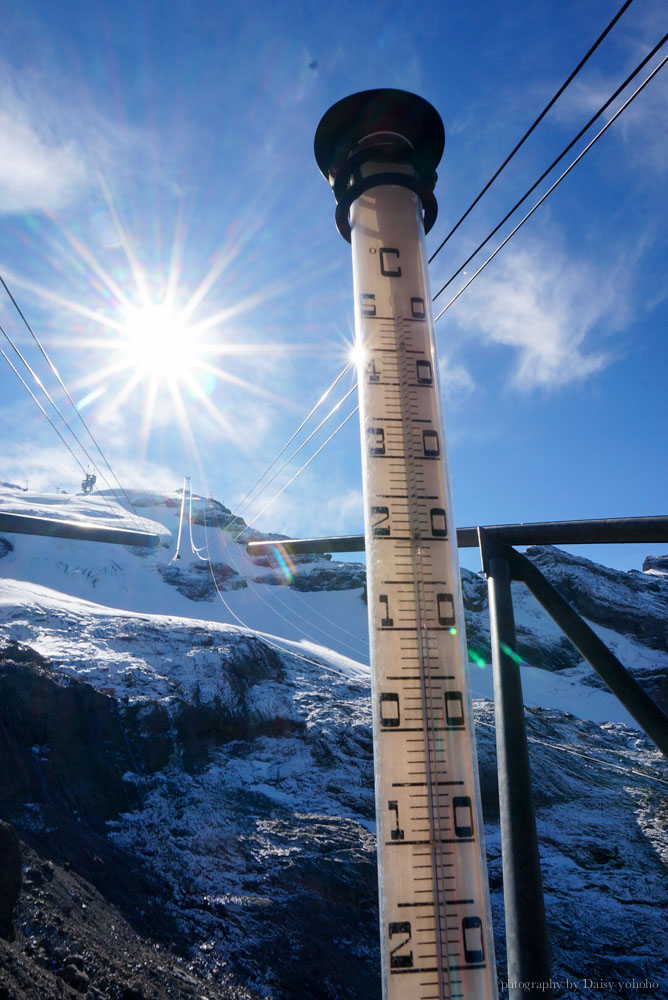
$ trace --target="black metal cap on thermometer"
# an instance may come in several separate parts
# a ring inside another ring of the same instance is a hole
[[[316,131],[314,146],[315,158],[322,173],[332,186],[336,200],[336,225],[342,236],[350,243],[351,235],[348,213],[352,202],[367,190],[378,185],[401,185],[418,194],[423,207],[425,232],[430,232],[437,215],[437,203],[433,192],[437,176],[435,171],[444,150],[444,132],[442,120],[431,104],[417,95],[397,89],[374,89],[353,94],[332,106],[322,118]]]

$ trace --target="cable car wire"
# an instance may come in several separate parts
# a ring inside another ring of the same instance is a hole
[[[263,642],[280,653],[312,665],[350,681],[368,681],[368,672],[362,669],[358,670],[356,676],[352,671],[346,672],[305,656],[291,649],[286,649],[274,641],[274,637],[270,638],[265,634],[252,629],[234,612],[224,597],[217,583],[210,558],[209,567],[215,589],[221,601],[226,609],[245,631],[255,635]],[[208,524],[205,510],[204,519],[206,546],[209,551],[208,530]]]
[[[301,467],[282,488],[269,502],[242,530],[236,537],[236,541],[263,515],[317,456],[358,410],[359,406],[356,406],[326,440],[307,461]]]
[[[140,523],[139,519],[134,511],[134,506],[121,484],[93,434],[80,412],[58,371],[24,314],[1,273],[0,276],[0,283],[6,292],[14,307],[52,371],[66,395],[68,400],[89,436],[115,482],[130,507],[129,513]]]
[[[668,785],[668,780],[658,777],[654,774],[641,771],[634,768],[630,768],[607,761],[602,760],[592,755],[565,745],[549,742],[527,734],[527,741],[545,746],[555,750],[577,756],[593,762],[601,766],[616,770],[648,779],[652,782],[658,782]],[[496,724],[485,722],[476,718],[475,725],[485,727],[496,731]]]
[[[668,60],[668,55],[664,58],[645,79],[586,146],[559,177],[534,205],[531,209],[460,289],[434,319],[434,323],[438,321],[485,268],[489,264],[540,206],[614,122],[639,94],[651,80],[663,67]]]
[[[88,460],[93,466],[109,489],[115,500],[122,506],[117,494],[75,432],[40,378],[1,324],[0,331],[44,394]],[[32,399],[37,398],[31,393]],[[85,468],[83,473],[87,475]],[[82,469],[84,467],[79,463]]]
[[[188,478],[189,496],[189,534],[192,553],[196,555],[201,561],[207,561],[207,557],[201,555],[202,552],[205,551],[205,547],[199,548],[194,544],[192,525],[193,525],[192,518],[192,491],[191,480]]]
[[[179,524],[177,537],[176,550],[174,555],[168,564],[168,565],[172,565],[173,562],[180,559],[180,550],[184,513],[185,505],[186,483],[186,478],[184,478],[182,490],[182,496],[179,519]]]
[[[285,462],[263,486],[262,489],[245,505],[247,506],[255,502],[290,463],[295,457],[309,442],[358,387],[356,382],[351,389],[332,408],[327,415],[289,457]],[[240,515],[243,505],[241,508],[237,508],[235,517]]]
[[[84,475],[84,477],[89,474],[69,444],[53,421],[52,421],[42,404],[36,396],[6,353],[4,349],[0,348],[0,353],[8,364],[38,407],[48,422],[55,431],[72,456]],[[100,493],[100,496],[107,505],[114,516],[117,516],[117,512],[110,503],[107,497]]]
[[[359,636],[345,628],[328,616],[323,614],[311,605],[307,603],[302,594],[298,591],[294,591],[295,595],[301,603],[308,607],[310,614],[318,616],[335,627],[344,634],[354,639],[363,646],[369,647],[369,640]],[[368,655],[368,647],[367,650],[363,650],[363,655]]]
[[[344,628],[331,618],[323,614],[306,601],[301,593],[291,588],[291,592],[298,601],[308,608],[309,615],[315,615],[338,631],[352,639],[357,643],[357,648],[326,630],[292,608],[273,591],[271,597],[295,617],[305,622],[317,631],[351,649],[357,655],[368,656],[368,651],[361,647],[368,646],[368,641]],[[249,584],[250,590],[269,607],[272,612],[277,614],[293,628],[297,628],[307,638],[317,641],[314,637],[305,632],[278,612]],[[213,508],[213,514],[218,528],[222,533],[226,528],[221,523],[215,508]],[[206,550],[206,546],[198,550],[192,541],[192,526],[191,528],[191,545],[194,553],[198,554]],[[239,563],[230,552],[233,568],[240,572]],[[199,555],[200,560],[207,561],[206,557]]]
[[[21,382],[51,426],[56,432],[84,474],[88,474],[86,470],[79,459],[63,436],[58,428],[53,422],[40,402],[30,388],[18,370],[14,365],[4,350],[0,347],[0,353]]]
[[[361,647],[361,642],[357,639],[357,647],[353,646],[348,642],[339,638],[329,631],[316,624],[309,618],[292,608],[276,593],[272,592],[271,597],[296,619],[306,623],[312,629],[314,629],[321,634],[347,648],[357,655],[365,655],[365,651]],[[337,624],[324,615],[318,615],[324,620],[335,626]],[[284,620],[294,628],[294,622],[290,622],[284,615],[280,615]],[[307,632],[302,634],[307,638],[316,641],[314,637]],[[309,612],[314,609],[307,605]],[[254,587],[252,592],[257,593]],[[297,590],[292,592],[297,595]],[[358,639],[354,635],[353,638]]]
[[[441,294],[464,269],[486,244],[490,240],[553,169],[583,136],[595,121],[599,118],[668,40],[668,32],[663,37],[636,67],[600,108],[590,119],[519,200],[515,204],[504,217],[451,276],[433,297],[434,302]]]
[[[352,361],[349,361],[344,368],[320,397],[296,430],[271,462],[242,499],[236,505],[237,511],[241,509],[256,488],[290,445],[295,439],[316,411],[329,395],[338,383],[352,366]],[[231,523],[234,517],[231,517],[227,524]]]
[[[620,9],[575,68],[550,100],[546,106],[505,159],[461,217],[445,237],[429,259],[430,264],[488,190],[510,161],[544,118],[602,42],[629,6],[633,0],[627,0]]]

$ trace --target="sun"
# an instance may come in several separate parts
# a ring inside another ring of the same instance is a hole
[[[116,346],[121,354],[124,365],[140,378],[148,377],[156,379],[179,380],[191,373],[198,363],[198,347],[197,338],[175,311],[166,305],[145,305],[133,311],[128,317],[120,332]]]

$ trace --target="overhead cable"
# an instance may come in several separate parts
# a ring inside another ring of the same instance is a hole
[[[626,0],[620,9],[575,68],[564,82],[503,162],[498,168],[477,196],[440,244],[429,259],[430,264],[477,204],[503,170],[544,118],[557,101],[629,6],[633,0]]]
[[[486,244],[498,231],[528,197],[589,129],[594,122],[599,118],[668,40],[668,32],[663,37],[636,67],[562,151],[551,163],[534,183],[515,204],[504,217],[451,276],[433,297],[434,302],[441,294],[464,269]]]
[[[179,525],[177,537],[176,550],[174,555],[168,564],[169,565],[180,558],[180,549],[183,521],[184,517],[185,501],[187,477],[183,481],[181,505],[179,519]]]
[[[589,760],[601,766],[616,770],[648,779],[652,782],[658,782],[668,785],[668,781],[658,777],[653,773],[648,773],[634,768],[630,768],[607,761],[601,760],[600,758],[576,749],[570,746],[550,742],[528,735],[527,736],[528,741],[554,749],[563,753],[568,753]],[[483,726],[495,730],[497,726],[493,723],[488,723],[476,718],[475,726]],[[609,751],[611,748],[604,748]]]
[[[189,502],[189,531],[191,550],[199,559],[206,562],[208,559],[200,554],[205,550],[205,547],[199,548],[195,545],[193,537],[192,506],[192,487],[190,478],[188,478]]]
[[[4,358],[16,375],[41,411],[67,448],[77,464],[86,476],[87,471],[58,428],[53,422],[40,402],[37,398],[3,349],[0,347],[0,353]]]
[[[578,155],[561,175],[541,197],[531,209],[460,289],[434,319],[434,323],[439,320],[475,279],[503,248],[577,164],[622,113],[640,93],[649,82],[663,67],[668,60],[667,55],[645,79],[640,85]]]
[[[301,467],[282,488],[256,516],[242,530],[236,537],[236,541],[263,515],[317,456],[358,410],[359,406],[356,406],[308,460]]]
[[[113,488],[99,468],[69,423],[40,378],[31,366],[2,325],[0,325],[0,331],[3,335],[32,377],[67,428],[70,433],[81,449],[88,460],[93,466],[108,487],[117,502],[118,498]],[[34,400],[36,398],[31,392]],[[110,504],[110,509],[113,509]]]
[[[358,670],[356,676],[352,676],[352,672],[345,672],[322,662],[305,656],[291,649],[286,649],[274,641],[275,636],[270,639],[266,634],[252,629],[234,612],[224,597],[216,579],[211,560],[209,558],[209,568],[214,586],[222,603],[228,612],[239,624],[246,631],[257,636],[262,642],[280,653],[320,668],[350,681],[355,680],[368,680],[368,673],[363,669]],[[204,520],[206,543],[206,548],[210,552],[208,537],[208,524],[205,510],[204,512]],[[266,605],[265,598],[261,598]],[[293,627],[293,623],[288,623]]]
[[[131,509],[128,513],[133,514],[133,504],[118,479],[92,432],[80,412],[58,371],[21,309],[9,288],[2,274],[0,274],[0,283],[9,297],[17,312],[58,381],[85,430],[88,434],[118,487]],[[135,514],[135,518],[139,520]]]
[[[256,488],[298,435],[316,411],[329,395],[338,383],[352,366],[352,361],[350,361],[339,374],[321,396],[304,419],[296,430],[271,462],[242,499],[236,504],[237,511],[243,506]],[[227,523],[231,523],[233,515]]]
[[[323,614],[305,601],[298,591],[294,590],[292,595],[308,607],[309,619],[292,608],[276,594],[272,592],[272,598],[280,604],[294,616],[328,637],[344,645],[358,655],[365,655],[365,651],[360,648],[356,648],[343,640],[339,639],[329,631],[315,624],[312,619],[314,615],[331,625],[339,631],[356,640],[358,647],[365,644],[368,648],[368,643],[340,625],[328,616]],[[253,587],[249,583],[249,588],[253,594],[259,598],[272,612],[277,614],[293,628],[298,628],[283,615],[275,610],[263,596]],[[208,559],[198,554],[206,549],[206,546],[200,549],[195,546],[192,540],[192,519],[191,522],[191,545],[193,552],[199,556],[204,562]],[[213,514],[219,529],[223,531],[225,526],[221,524],[214,506]],[[230,550],[233,568],[240,573],[240,566]],[[307,633],[300,630],[308,638],[314,638]]]
[[[323,614],[306,602],[305,597],[298,591],[294,591],[295,595],[301,603],[308,607],[310,616],[316,615],[335,627],[339,631],[351,637],[363,646],[369,647],[369,641],[357,635],[339,624],[328,616]],[[368,655],[368,651],[363,651],[363,655]]]
[[[356,382],[351,389],[332,408],[327,415],[297,448],[284,463],[262,487],[259,491],[252,499],[247,502],[246,506],[256,501],[269,486],[292,461],[295,457],[309,442],[358,387]],[[235,516],[239,516],[244,505],[242,503],[241,507],[237,507]]]
[[[357,655],[365,655],[365,651],[361,649],[360,639],[353,635],[357,642],[357,647],[353,646],[348,642],[339,638],[327,629],[314,623],[311,612],[315,610],[308,603],[309,618],[292,608],[276,593],[272,591],[271,595],[274,601],[281,605],[294,619],[298,619],[306,624],[311,630],[315,630],[328,638],[351,650]],[[295,623],[279,612],[276,612],[255,588],[250,589],[268,606],[273,613],[277,614],[293,628],[300,628]],[[320,618],[337,628],[339,628],[336,622],[324,615],[320,614]],[[317,641],[313,635],[300,629],[307,639],[315,642]],[[292,590],[293,596],[299,596],[297,590]],[[346,632],[343,628],[339,631]]]

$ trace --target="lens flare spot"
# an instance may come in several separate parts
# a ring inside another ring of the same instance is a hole
[[[509,645],[503,642],[499,642],[499,646],[503,653],[519,665],[522,665],[524,661]]]
[[[350,346],[348,353],[348,359],[359,372],[363,371],[368,359],[368,352],[365,348],[364,345],[358,342]]]
[[[294,565],[288,554],[278,546],[273,548],[272,553],[274,560],[276,566],[288,584],[293,582],[294,578]]]

